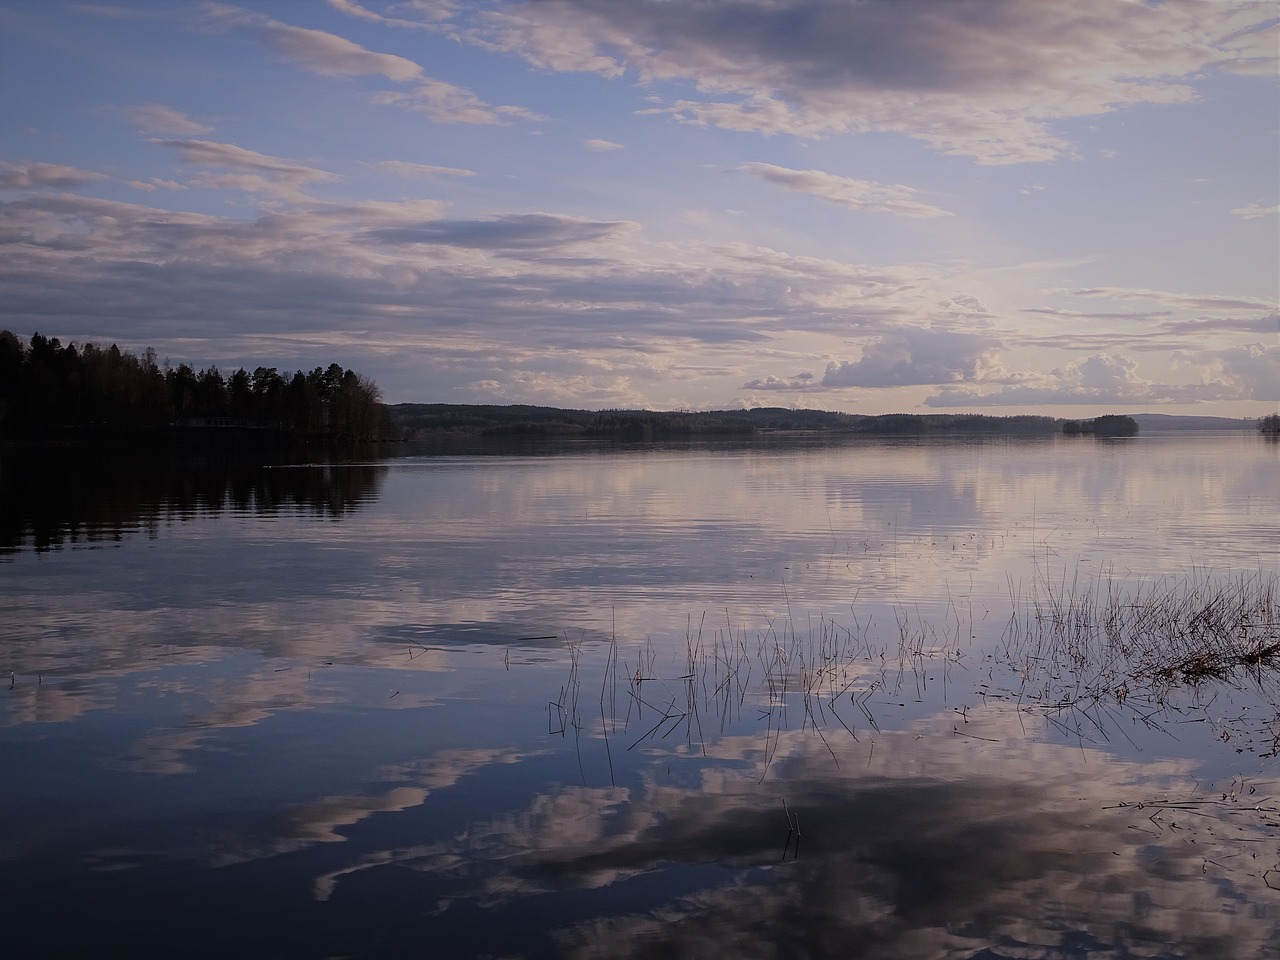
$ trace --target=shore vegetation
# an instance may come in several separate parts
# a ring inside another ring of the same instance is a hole
[[[99,435],[174,433],[211,437],[214,431],[254,432],[256,438],[323,440],[357,442],[385,440],[389,424],[380,389],[372,380],[338,364],[290,373],[273,367],[239,368],[225,375],[215,366],[197,370],[189,364],[160,361],[151,347],[138,356],[115,345],[66,343],[34,333],[26,343],[7,329],[0,332],[0,436],[10,440],[87,439]]]

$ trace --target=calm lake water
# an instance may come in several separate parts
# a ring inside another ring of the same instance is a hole
[[[324,466],[0,460],[0,892],[4,957],[1280,957],[1280,718],[1275,671],[1240,665],[1190,684],[1190,637],[1220,614],[1253,646],[1277,642],[1280,446],[1253,435],[1153,436],[1121,441],[791,443],[750,447],[562,451],[543,455],[410,457]]]

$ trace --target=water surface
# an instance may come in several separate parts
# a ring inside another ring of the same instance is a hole
[[[1280,862],[1274,673],[1241,671],[1197,686],[1141,686],[1121,657],[1046,637],[1043,615],[1084,599],[1233,595],[1275,581],[1280,530],[1280,448],[1251,435],[963,443],[863,442],[559,452],[540,456],[407,457],[337,465],[0,463],[0,667],[12,672],[0,714],[0,894],[18,919],[7,935],[15,956],[708,956],[1280,956]]]

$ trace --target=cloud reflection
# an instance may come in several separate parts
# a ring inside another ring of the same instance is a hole
[[[316,882],[325,897],[341,896],[341,879],[390,864],[453,878],[457,897],[500,912],[533,898],[615,886],[634,912],[565,925],[556,936],[565,957],[834,955],[972,957],[990,949],[1002,956],[1276,956],[1280,911],[1262,874],[1276,858],[1275,782],[1252,785],[1256,793],[1245,797],[1194,794],[1186,762],[1128,764],[1090,750],[1023,742],[1015,710],[993,708],[973,715],[976,730],[1006,736],[997,744],[953,735],[946,717],[869,743],[846,742],[838,748],[840,769],[809,730],[784,733],[772,772],[762,784],[759,741],[741,744],[758,759],[746,768],[701,768],[691,782],[651,767],[634,788],[567,787],[535,796],[528,806],[474,825],[457,842],[369,852]],[[799,854],[793,857],[785,803],[801,830]]]

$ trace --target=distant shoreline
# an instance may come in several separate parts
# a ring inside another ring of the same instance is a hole
[[[810,409],[762,408],[714,411],[584,410],[526,405],[432,404],[403,403],[384,406],[390,426],[385,442],[470,442],[575,441],[637,442],[728,439],[763,441],[810,437],[1047,437],[1064,434],[1064,426],[1093,422],[1033,415],[995,416],[967,414],[851,414]],[[189,451],[346,450],[352,445],[321,435],[304,436],[262,426],[195,421],[158,426],[97,424],[57,427],[0,436],[0,449],[119,448]],[[1128,414],[1141,434],[1209,432],[1258,432],[1258,421],[1213,417],[1154,414]]]
[[[592,438],[629,440],[688,439],[716,437],[765,439],[786,436],[957,436],[1024,437],[1061,435],[1067,423],[1090,423],[1103,417],[1077,421],[1045,416],[1019,415],[1002,417],[970,414],[850,414],[818,410],[763,408],[693,412],[660,412],[644,410],[581,410],[527,405],[401,404],[387,406],[392,426],[391,436],[403,440],[427,440],[451,438],[551,439]],[[1201,431],[1257,431],[1257,421],[1214,417],[1188,417],[1158,414],[1120,415],[1136,422],[1140,432]]]

